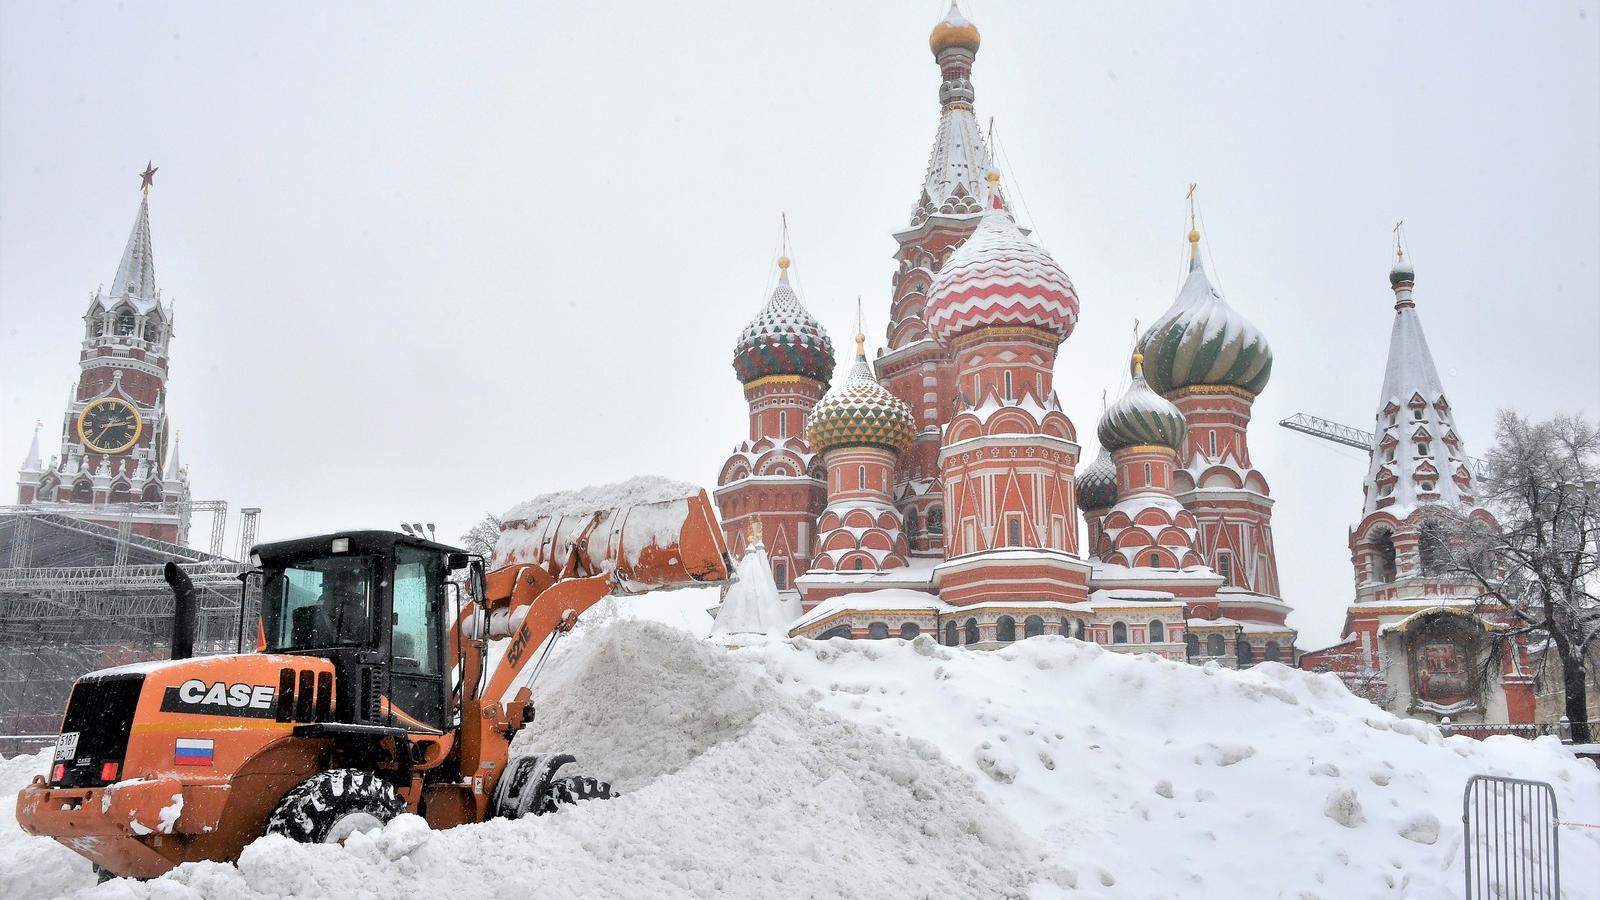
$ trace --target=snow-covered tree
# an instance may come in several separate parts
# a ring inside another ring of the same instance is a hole
[[[1579,741],[1589,740],[1585,659],[1600,646],[1600,431],[1580,416],[1558,416],[1546,422],[1531,422],[1512,411],[1501,411],[1496,427],[1496,445],[1483,460],[1480,502],[1496,519],[1467,514],[1452,516],[1421,551],[1447,559],[1447,565],[1478,587],[1480,611],[1507,613],[1512,627],[1492,633],[1498,649],[1505,652],[1513,641],[1526,640],[1535,647],[1538,663],[1558,665],[1565,692],[1565,712]]]
[[[469,552],[479,554],[487,558],[491,557],[501,530],[501,521],[491,514],[486,514],[485,518],[460,537],[462,547]]]

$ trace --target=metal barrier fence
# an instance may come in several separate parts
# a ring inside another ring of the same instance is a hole
[[[1521,900],[1560,900],[1560,880],[1558,819],[1555,793],[1548,783],[1481,775],[1469,778],[1463,796],[1464,853],[1467,900],[1489,900],[1493,898],[1517,898]]]

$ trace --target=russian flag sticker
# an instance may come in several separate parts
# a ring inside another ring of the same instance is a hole
[[[197,739],[177,738],[175,748],[175,764],[181,766],[213,766],[214,748],[214,741],[210,739]]]

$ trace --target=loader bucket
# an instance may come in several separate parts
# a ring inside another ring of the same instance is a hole
[[[582,512],[542,513],[534,509],[528,517],[504,521],[502,534],[496,548],[494,565],[531,564],[545,568],[552,576],[561,577],[566,566],[572,565],[574,574],[612,573],[615,592],[629,594],[722,582],[729,577],[730,564],[722,531],[706,491],[700,490],[691,495]]]

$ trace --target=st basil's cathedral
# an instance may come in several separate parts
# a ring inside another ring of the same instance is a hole
[[[1127,393],[1109,405],[1094,431],[1099,447],[1091,463],[1052,386],[1056,353],[1078,322],[1080,300],[1066,271],[1015,220],[975,115],[971,73],[980,42],[976,27],[953,5],[929,38],[940,75],[941,112],[928,169],[908,225],[892,235],[898,246],[886,346],[870,361],[860,332],[848,373],[829,390],[837,359],[828,333],[800,302],[781,257],[776,289],[738,337],[733,364],[749,405],[749,433],[722,466],[715,493],[731,548],[738,554],[759,534],[778,590],[799,597],[804,614],[789,627],[793,636],[871,638],[932,636],[944,644],[990,649],[1029,636],[1055,633],[1172,658],[1244,666],[1265,660],[1294,661],[1296,636],[1279,593],[1267,480],[1250,462],[1248,434],[1252,403],[1270,379],[1272,354],[1263,335],[1215,290],[1199,260],[1199,232],[1190,230],[1190,272],[1172,307],[1138,338]]]

